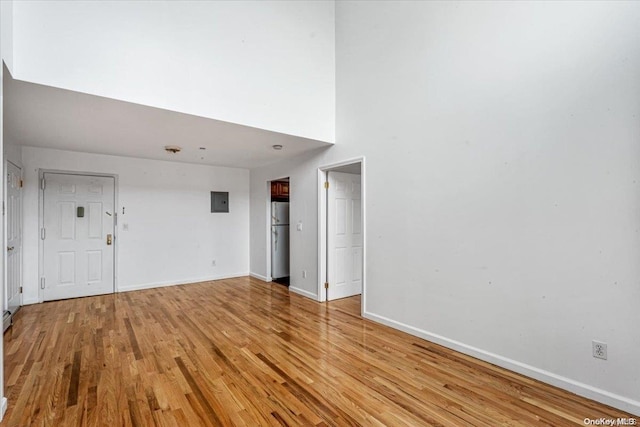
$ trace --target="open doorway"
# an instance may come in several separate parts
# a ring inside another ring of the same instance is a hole
[[[364,158],[359,158],[319,168],[319,263],[320,279],[318,292],[320,301],[328,301],[361,295],[361,308],[365,307],[365,238],[364,169]]]
[[[270,181],[270,241],[271,249],[270,253],[271,267],[271,277],[273,282],[287,286],[290,284],[290,253],[289,194],[290,182],[289,177]]]

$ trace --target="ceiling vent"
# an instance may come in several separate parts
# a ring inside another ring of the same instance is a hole
[[[182,149],[181,147],[174,145],[168,145],[164,147],[165,151],[166,151],[169,153],[175,154],[179,153]]]

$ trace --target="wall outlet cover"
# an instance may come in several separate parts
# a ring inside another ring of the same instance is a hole
[[[607,344],[602,342],[597,341],[593,340],[595,341],[592,341],[592,354],[594,358],[598,358],[600,359],[607,360]]]

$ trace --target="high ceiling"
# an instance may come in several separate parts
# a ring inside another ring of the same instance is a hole
[[[333,144],[324,142],[196,116],[116,100],[17,80],[5,72],[4,83],[4,124],[6,141],[22,145],[92,153],[242,168],[255,168],[296,156],[304,152],[328,147]],[[167,145],[177,145],[183,148],[179,154],[168,154],[163,147]],[[282,145],[283,149],[279,151],[273,150],[272,145]]]

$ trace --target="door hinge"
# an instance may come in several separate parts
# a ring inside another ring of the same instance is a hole
[[[41,239],[44,240],[45,240],[46,236],[46,230],[47,229],[43,228],[41,230]]]
[[[324,283],[324,288],[327,289],[329,288],[329,283],[327,282]]]
[[[19,187],[22,188],[23,188],[23,185],[24,183],[22,179],[20,179],[19,183]]]
[[[45,190],[46,186],[46,182],[44,178],[42,178],[41,183],[41,189],[44,190]]]
[[[4,217],[5,213],[5,203],[3,200],[2,205],[2,214]]]
[[[324,188],[327,189],[329,188],[329,183],[327,180],[324,184]]]
[[[23,288],[24,287],[20,286],[19,293],[23,293]]]
[[[42,277],[40,279],[40,287],[41,289],[45,289],[45,279],[46,278]]]

